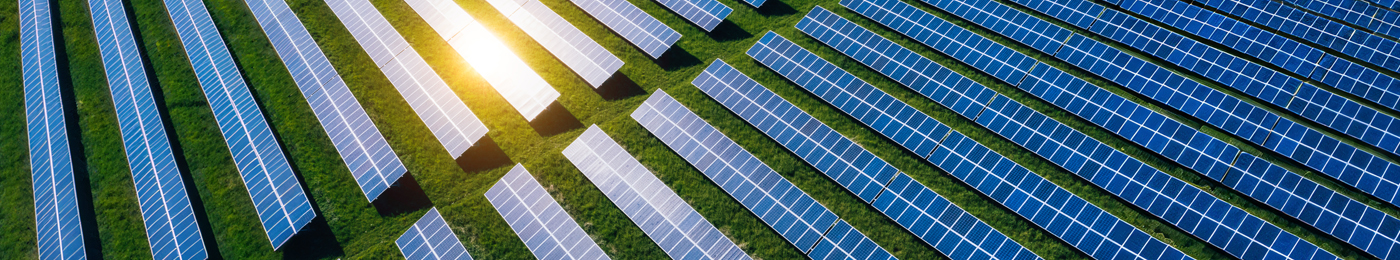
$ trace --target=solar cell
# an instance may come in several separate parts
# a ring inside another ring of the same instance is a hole
[[[1393,38],[1400,37],[1400,28],[1396,28],[1396,23],[1400,21],[1383,19],[1386,10],[1358,0],[1284,0],[1301,9],[1305,9],[1325,15],[1334,19],[1345,21],[1353,26],[1365,28],[1373,32]]]
[[[493,185],[485,194],[487,199],[538,259],[611,259],[602,250],[547,192],[522,165],[517,164],[514,168]]]
[[[407,3],[469,64],[528,121],[533,119],[547,108],[560,94],[517,56],[485,27],[468,14],[454,0],[408,0]]]
[[[589,128],[562,152],[578,169],[673,259],[751,259],[742,250],[663,183],[598,127],[594,125]]]
[[[486,0],[515,24],[592,86],[597,89],[625,63],[595,41],[541,2],[534,0]]]
[[[373,201],[405,174],[407,170],[351,92],[302,24],[284,1],[276,0],[244,0],[247,4],[290,73],[347,167],[368,200]]]
[[[57,71],[56,56],[49,2],[38,0],[20,0],[18,9],[20,29],[21,61],[25,99],[26,121],[29,144],[30,167],[35,215],[37,254],[40,259],[87,259],[79,211],[73,168]]]
[[[440,143],[454,158],[459,156],[489,131],[485,125],[474,115],[441,78],[437,76],[422,58],[367,0],[326,0],[327,4],[378,66],[419,117],[428,127]]]
[[[418,260],[429,260],[458,259],[471,260],[472,258],[466,251],[462,243],[445,221],[435,207],[434,207],[410,227],[396,240],[396,244],[404,258]]]
[[[206,259],[208,254],[189,199],[189,193],[174,159],[172,148],[154,98],[143,63],[139,55],[133,32],[121,1],[95,0],[89,2],[96,37],[101,40],[97,42],[104,64],[107,81],[121,134],[126,157],[138,199],[152,257],[156,259]]]
[[[1068,212],[1094,212],[1086,222],[1073,222],[1066,225],[1063,220],[1052,222],[1053,216],[1048,218],[1035,216],[1057,213],[1040,213],[1040,207],[1046,206],[1045,201],[1058,200],[1046,196],[1070,196],[1082,202],[1082,200],[1033,174],[1028,174],[1027,170],[958,134],[953,134],[944,144],[929,157],[932,162],[946,169],[983,192],[1005,203],[1009,195],[1006,190],[1016,190],[1017,204],[1010,207],[1043,227],[1077,246],[1083,251],[1101,259],[1119,258],[1123,255],[1148,259],[1179,258],[1185,257],[1180,251],[1169,248],[1163,253],[1164,244],[1156,240],[1146,243],[1133,243],[1144,247],[1128,247],[1127,236],[1105,241],[1106,235],[1112,228],[1120,226],[1132,230],[1130,226],[1091,205],[1085,210],[1083,202],[1070,208]],[[939,83],[952,77],[920,72],[931,70],[947,70],[938,65],[925,66],[933,62],[842,18],[818,19],[813,18],[835,14],[821,13],[815,10],[797,24],[799,29],[823,43],[831,46],[869,66],[879,64],[885,66],[875,69],[885,75],[905,75],[898,81],[930,97],[942,97],[935,93],[955,91],[968,88],[963,86],[952,86]],[[1101,230],[1086,234],[1085,230],[1093,230],[1089,225],[1093,223],[1095,216],[1105,216],[1113,224]],[[1006,178],[1017,180],[1029,179],[1021,182],[1025,189],[1035,189],[1040,183],[1054,189],[1055,193],[1031,193],[1024,191],[1014,181],[1008,182]],[[1016,177],[996,176],[1005,173],[990,170],[990,168],[1012,167]],[[1112,243],[1122,250],[1099,250],[1100,244],[1105,242]],[[777,49],[781,49],[791,42],[769,41]],[[806,55],[795,52],[792,60],[807,60]],[[776,67],[788,66],[779,59],[772,63],[764,63]],[[964,113],[968,118],[975,118],[982,107],[978,107],[972,114]],[[1147,236],[1144,232],[1133,230],[1133,236]],[[947,105],[957,105],[957,102],[939,101]],[[1003,166],[980,168],[979,164]],[[968,171],[986,171],[974,175]],[[1050,205],[1051,209],[1066,205]],[[995,178],[983,177],[979,174],[990,175]],[[892,57],[905,57],[897,61]],[[1035,205],[1022,210],[1027,205]]]
[[[719,2],[714,0],[657,0],[657,2],[698,26],[707,31],[711,31],[734,10]]]
[[[626,0],[570,0],[577,6],[637,47],[652,58],[658,58],[680,38],[681,34],[677,32]]]
[[[197,0],[166,0],[165,5],[188,56],[226,142],[271,243],[274,249],[281,246],[315,217],[311,205],[252,96],[203,3]]]
[[[866,250],[857,243],[846,243],[836,244],[841,249],[820,251],[814,250],[824,239],[840,218],[766,165],[663,91],[659,89],[632,114],[633,118],[723,189],[797,248],[810,256],[815,253],[829,254],[824,258],[850,258]],[[862,241],[865,236],[857,231],[843,236],[835,236],[843,241]],[[876,255],[889,255],[882,248],[878,248]]]
[[[921,184],[905,176],[896,169],[857,144],[824,124],[721,60],[716,60],[691,83],[697,87],[833,180],[939,250],[955,259],[1026,259],[1037,258],[1034,254]],[[886,184],[893,181],[900,190],[887,192]]]
[[[933,0],[920,0],[926,3],[974,22],[1025,44],[1043,52],[1052,53],[1059,48],[1072,32],[1058,26],[1046,22],[1002,4],[994,1]],[[1023,33],[1009,34],[1005,32],[1013,30]],[[846,2],[855,3],[861,0],[847,0]]]

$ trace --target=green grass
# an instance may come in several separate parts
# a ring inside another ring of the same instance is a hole
[[[11,259],[23,258],[28,259],[37,258],[34,212],[28,150],[28,139],[25,114],[23,80],[20,61],[21,57],[19,31],[18,1],[0,1],[0,33],[0,59],[7,62],[0,62],[0,122],[7,122],[0,125],[0,207],[3,211],[0,215],[0,233],[6,234],[4,239],[0,239],[0,258]]]
[[[631,1],[684,35],[670,55],[654,61],[566,0],[545,0],[550,7],[628,63],[620,70],[648,92],[663,89],[751,152],[789,180],[901,259],[938,259],[944,256],[688,84],[711,60],[722,59],[1047,260],[1088,257],[911,152],[902,148],[747,57],[743,52],[768,30],[777,32],[1108,211],[1199,258],[1229,258],[1217,250],[916,93],[905,88],[795,30],[794,23],[818,4],[1017,99],[1140,158],[1153,155],[1061,110],[1009,87],[840,7],[834,0],[770,2],[760,10],[734,0],[720,0],[735,10],[716,31],[708,34],[650,0]],[[377,259],[401,257],[393,242],[424,210],[382,216],[362,194],[250,12],[241,0],[207,0],[209,10],[316,208],[319,217],[299,238],[279,251],[272,250],[161,1],[130,1],[157,83],[154,87],[162,93],[183,155],[210,226],[219,255],[227,259],[316,258]],[[533,256],[482,195],[510,166],[471,172],[461,170],[325,4],[317,0],[289,0],[291,6],[434,205],[477,259],[527,259]],[[611,257],[622,259],[654,259],[667,257],[656,245],[559,153],[583,130],[542,137],[401,0],[371,0],[374,4],[491,130],[490,136],[513,162],[523,163]],[[585,125],[597,124],[751,256],[763,259],[803,258],[800,252],[629,117],[647,94],[607,101],[483,0],[458,0],[477,20],[481,21],[560,92],[559,103]],[[64,33],[81,122],[104,256],[125,259],[150,257],[93,34],[85,0],[66,0],[61,3]],[[0,139],[0,202],[9,209],[0,219],[0,227],[16,236],[0,240],[0,255],[34,258],[34,237],[25,138]],[[0,63],[0,88],[0,121],[24,122],[19,63]],[[18,60],[18,34],[15,16],[0,16],[0,55]],[[0,136],[25,137],[23,124],[0,125]],[[16,10],[13,2],[0,5],[8,15]],[[1155,166],[1185,171],[1172,164],[1157,162]]]

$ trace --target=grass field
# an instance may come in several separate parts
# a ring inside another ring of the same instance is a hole
[[[685,35],[663,58],[652,60],[566,0],[543,0],[550,7],[628,63],[620,72],[648,93],[663,89],[900,259],[940,259],[944,256],[688,84],[711,60],[722,59],[1046,259],[1071,259],[1088,257],[1057,238],[747,57],[743,51],[771,29],[1117,216],[1197,258],[1230,258],[1224,253],[1076,176],[802,34],[792,26],[814,6],[820,5],[1090,135],[1199,186],[1214,187],[1218,184],[1061,110],[847,10],[834,1],[771,1],[758,10],[736,0],[719,0],[735,10],[714,32],[706,33],[653,1],[631,0],[635,4]],[[240,0],[206,0],[206,4],[317,211],[318,218],[280,251],[271,249],[161,0],[130,0],[130,10],[171,125],[177,153],[197,195],[214,254],[229,259],[378,259],[402,257],[392,242],[427,209],[383,210],[367,202],[245,4]],[[527,259],[533,257],[482,195],[514,163],[523,163],[611,257],[619,259],[661,259],[666,254],[559,153],[583,131],[583,127],[545,136],[536,131],[401,0],[371,1],[490,129],[489,137],[513,163],[464,172],[443,148],[325,4],[317,0],[287,0],[409,170],[427,200],[439,210],[476,259]],[[760,259],[801,259],[803,255],[628,116],[647,97],[645,93],[606,99],[482,0],[457,0],[563,94],[557,102],[584,126],[597,124],[749,254]],[[149,252],[85,0],[61,0],[58,7],[80,120],[81,136],[89,172],[103,257],[119,259],[149,258]],[[0,240],[0,258],[35,258],[33,212],[23,123],[0,124],[0,160],[0,231],[11,233]],[[1288,222],[1288,218],[1228,189],[1210,188],[1214,194],[1274,221],[1335,252],[1351,250],[1323,234]],[[24,122],[19,62],[0,63],[0,122]],[[0,4],[0,57],[19,61],[16,7],[14,1]],[[944,13],[933,12],[990,37],[988,32]],[[1099,79],[1093,83],[1118,89]],[[992,37],[1006,45],[1011,40]]]

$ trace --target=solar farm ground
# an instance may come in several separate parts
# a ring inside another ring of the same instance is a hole
[[[627,63],[620,71],[638,87],[623,86],[600,94],[482,0],[456,1],[506,43],[563,95],[557,100],[583,127],[556,118],[532,128],[402,0],[371,0],[492,131],[488,135],[513,163],[466,171],[458,167],[324,3],[316,0],[288,1],[410,171],[420,190],[386,198],[393,204],[410,204],[408,209],[377,208],[365,199],[246,5],[241,0],[208,0],[209,10],[315,206],[319,217],[282,250],[272,251],[161,1],[127,1],[173,131],[175,151],[198,194],[196,207],[213,254],[229,259],[316,258],[379,259],[401,257],[393,241],[429,209],[423,201],[437,207],[476,259],[528,259],[532,255],[481,194],[516,163],[523,163],[611,257],[618,259],[659,259],[667,256],[559,152],[590,125],[596,123],[748,253],[761,259],[792,259],[805,257],[628,116],[653,91],[662,88],[900,259],[937,259],[943,256],[689,84],[715,58],[719,57],[1046,259],[1088,258],[1076,249],[832,107],[743,54],[763,33],[773,30],[1139,228],[1197,258],[1230,258],[1227,254],[1120,199],[808,37],[792,26],[814,6],[820,5],[1033,108],[1208,191],[1330,251],[1348,258],[1367,258],[1364,253],[1204,177],[1022,91],[1005,84],[843,8],[835,1],[771,1],[756,9],[736,0],[720,0],[735,11],[709,34],[651,0],[631,1],[685,36],[660,59],[652,59],[565,0],[545,0],[546,4]],[[119,259],[149,258],[149,251],[85,0],[60,0],[54,7],[63,44],[80,127],[87,171],[103,257]],[[19,62],[0,62],[0,173],[0,258],[36,258],[25,127]],[[20,55],[15,1],[0,1],[0,60],[18,61]],[[918,7],[1021,51],[1031,49],[919,2]],[[1188,120],[1195,128],[1205,124],[1135,95],[1128,99]],[[1258,148],[1207,125],[1205,132],[1248,149]],[[1044,55],[1033,56],[1074,73],[1084,73]],[[1121,94],[1128,92],[1103,80],[1090,81]],[[568,128],[563,132],[542,135],[534,129]],[[1395,206],[1381,206],[1382,210],[1396,216]],[[1367,204],[1387,205],[1371,199]]]

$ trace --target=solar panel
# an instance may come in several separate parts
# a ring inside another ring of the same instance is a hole
[[[1384,19],[1387,10],[1369,4],[1358,0],[1284,0],[1298,7],[1322,14],[1335,19],[1345,21],[1353,26],[1365,28],[1373,32],[1393,38],[1400,37],[1400,29],[1396,25],[1400,20]]]
[[[751,259],[742,250],[663,183],[605,133],[595,125],[590,127],[562,152],[578,169],[673,259]]]
[[[597,89],[625,63],[595,41],[541,2],[534,0],[486,0],[499,11],[592,86]]]
[[[810,259],[823,260],[883,260],[881,259],[893,260],[897,259],[884,250],[862,233],[855,229],[843,220],[838,220],[835,224],[824,236],[820,243],[817,244],[809,254]]]
[[[1130,243],[1127,236],[1106,237],[1114,228],[1125,229],[1116,232],[1131,233],[1133,237],[1143,237],[1147,235],[1091,205],[1086,207],[1083,200],[1052,184],[990,150],[958,134],[954,134],[930,156],[930,160],[1002,203],[1012,203],[1011,208],[1084,251],[1102,259],[1120,258],[1124,256],[1147,259],[1181,258],[1185,255],[1154,239],[1147,243]],[[820,19],[815,18],[834,14],[814,11],[797,24],[799,29],[823,43],[831,46],[869,66],[881,63],[883,67],[875,69],[885,75],[904,75],[899,81],[930,97],[942,97],[935,93],[956,91],[968,87],[948,85],[939,82],[952,78],[922,71],[947,70],[937,65],[928,66],[933,62],[842,18]],[[800,65],[789,65],[793,60],[818,60],[807,51],[788,51],[787,59],[775,59],[771,62],[763,62],[771,67],[816,67]],[[760,51],[761,55],[782,55],[771,50],[801,48],[789,42],[775,39]],[[1060,201],[1049,196],[1069,196],[1078,201],[1077,205],[1048,205],[1045,201]],[[1074,211],[1089,218],[1086,222],[1069,222],[1054,219],[1057,214],[1072,220]],[[1113,223],[1097,230],[1090,226],[1098,215],[1104,217],[1106,222]],[[1066,213],[1052,211],[1042,214],[1039,207],[1055,207],[1071,206]],[[1040,184],[1055,191],[1030,193],[1019,189],[1036,189]],[[970,118],[975,118],[981,107],[963,114]],[[1101,243],[1112,243],[1114,250],[1101,250]],[[1015,191],[1016,199],[1010,202],[1008,190]],[[957,105],[956,102],[939,100],[941,104]],[[897,61],[891,57],[905,57]]]
[[[153,259],[207,259],[208,254],[190,202],[186,185],[174,159],[174,155],[151,89],[146,74],[125,9],[120,1],[97,0],[89,2],[96,37],[103,40],[97,42],[104,64],[107,81],[121,134],[126,157],[140,206],[142,217]]]
[[[977,1],[947,0],[943,1],[921,0],[926,3],[974,22],[1025,44],[1043,52],[1052,53],[1059,48],[1072,32],[1063,28],[1036,18],[994,1]],[[1025,33],[1011,34],[1004,33],[1013,30]],[[846,0],[851,3],[860,2],[860,0]]]
[[[407,172],[407,170],[341,78],[305,28],[285,2],[277,0],[245,0],[281,59],[298,85],[303,96],[311,106],[320,123],[368,200],[373,201]]]
[[[1230,10],[1241,14],[1240,17],[1271,28],[1334,50],[1392,71],[1400,72],[1400,43],[1383,39],[1376,35],[1364,32],[1312,14],[1286,6],[1281,3],[1267,0],[1207,0],[1200,3],[1221,10]]]
[[[834,254],[840,251],[844,254],[824,256],[828,258],[856,257],[848,254],[864,252],[858,243],[841,243],[838,250],[820,251],[814,250],[839,220],[837,216],[709,124],[661,90],[657,91],[632,114],[633,118],[704,174],[786,239],[790,243],[810,256],[814,253]],[[847,237],[863,234],[857,232],[838,237],[846,241],[859,241],[864,238]],[[877,255],[889,255],[886,251]]]
[[[663,23],[643,11],[626,0],[570,0],[577,6],[640,49],[654,59],[658,58],[680,38],[680,34]]]
[[[903,173],[844,136],[832,129],[721,60],[716,60],[691,83],[719,102],[833,180],[936,248],[955,259],[1014,259],[1037,258],[1034,254],[980,220],[975,219],[963,209],[951,203],[922,184],[906,178],[894,182],[904,187],[898,191],[886,192],[886,185]],[[964,251],[958,248],[973,248]]]
[[[842,0],[842,5],[855,12],[872,19],[937,50],[987,72],[997,78],[1007,82],[1018,82],[1036,62],[1034,59],[978,35],[898,0]],[[1053,26],[1042,28],[1051,31],[1058,28]],[[823,16],[823,19],[829,19],[834,16]],[[823,12],[830,12],[823,9],[819,9]]]
[[[499,93],[527,120],[532,120],[547,108],[560,94],[498,39],[486,28],[463,10],[454,0],[408,0],[407,3],[451,46]]]
[[[1400,196],[1395,193],[1400,184],[1376,176],[1387,176],[1400,172],[1400,167],[1372,155],[1317,131],[1300,125],[1288,119],[1278,117],[1233,97],[1157,67],[1105,45],[1080,36],[1074,36],[1056,56],[1062,59],[1147,96],[1233,134],[1261,145],[1389,202],[1394,203]]]
[[[38,258],[43,259],[87,259],[78,207],[73,168],[58,77],[49,2],[37,0],[20,0],[19,5],[21,55],[31,175],[35,213]]]
[[[1388,258],[1393,248],[1400,248],[1400,229],[1383,229],[1373,224],[1389,222],[1400,224],[1400,220],[1329,189],[1301,176],[1249,154],[1241,154],[1238,148],[1102,89],[1048,66],[1038,66],[1020,87],[1029,92],[1170,159],[1191,168],[1274,208],[1354,245],[1382,259]]]
[[[484,195],[538,259],[611,259],[602,250],[547,192],[522,165],[517,164],[514,168],[493,185]]]
[[[464,259],[468,260],[472,259],[459,239],[441,216],[438,210],[434,207],[410,227],[396,240],[396,244],[404,257],[408,259],[421,260]]]
[[[707,31],[711,31],[734,10],[719,2],[714,0],[657,0],[657,2],[698,26]]]
[[[165,0],[165,6],[174,24],[204,93],[254,204],[264,228],[274,249],[281,246],[303,227],[313,219],[316,215],[265,119],[244,82],[202,1],[194,0]]]
[[[443,146],[455,159],[472,146],[474,142],[486,134],[488,130],[463,102],[432,69],[422,58],[367,0],[326,0],[327,4],[369,55]]]
[[[1133,17],[1114,11],[1106,11],[1098,22],[1090,29],[1126,44],[1144,50],[1150,50],[1151,54],[1281,107],[1285,107],[1298,114],[1391,152],[1400,152],[1400,123],[1393,117],[1310,84],[1304,84],[1299,80],[1223,52]],[[1372,89],[1371,95],[1383,100],[1385,95],[1400,97],[1383,86],[1359,85],[1368,87],[1355,88],[1360,81],[1353,80],[1338,84],[1352,84],[1352,90],[1363,91],[1355,94],[1367,94],[1367,89]],[[1149,3],[1129,1],[1155,14],[1173,14]],[[1395,79],[1380,75],[1371,70],[1370,76],[1360,76],[1370,82],[1394,82]],[[1226,18],[1218,17],[1207,20],[1197,20],[1187,28],[1209,27],[1213,23]],[[1235,37],[1221,38],[1218,42],[1246,42],[1253,33]],[[1191,21],[1192,19],[1175,15],[1169,15],[1167,19],[1178,21]],[[1294,50],[1320,52],[1309,48],[1289,48],[1283,50]],[[1272,45],[1274,41],[1267,41],[1255,45]],[[1330,59],[1337,63],[1350,63],[1344,60]],[[1178,6],[1194,7],[1181,2]],[[1304,74],[1315,71],[1309,67]],[[1202,35],[1223,34],[1208,32]]]

